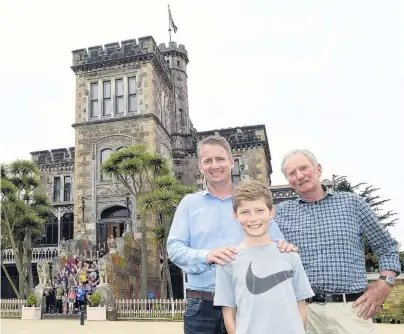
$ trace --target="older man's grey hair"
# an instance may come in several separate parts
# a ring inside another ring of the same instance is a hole
[[[313,165],[315,169],[316,169],[318,165],[318,161],[314,154],[309,150],[307,149],[296,149],[294,150],[293,150],[284,155],[281,165],[281,170],[285,177],[287,178],[287,173],[286,175],[285,167],[287,160],[295,155],[300,154],[302,154],[308,158]]]

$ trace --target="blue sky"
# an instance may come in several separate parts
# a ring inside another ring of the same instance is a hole
[[[383,2],[375,1],[185,1],[90,0],[84,1],[72,0],[57,7],[54,1],[19,1],[3,0],[0,5],[0,31],[2,43],[0,69],[1,125],[0,161],[8,161],[18,158],[29,158],[29,151],[74,146],[74,101],[75,77],[71,69],[71,50],[149,35],[153,35],[157,43],[168,42],[168,22],[167,5],[171,4],[172,13],[179,32],[172,39],[184,44],[189,52],[189,98],[191,119],[198,130],[256,124],[266,124],[273,161],[273,184],[285,184],[279,165],[283,154],[292,149],[302,147],[312,149],[323,166],[324,178],[331,178],[332,174],[347,175],[353,183],[368,182],[380,188],[380,196],[392,199],[386,207],[403,215],[402,149],[399,143],[403,141],[403,87],[404,7],[399,0]],[[391,232],[404,246],[404,224],[400,222]]]

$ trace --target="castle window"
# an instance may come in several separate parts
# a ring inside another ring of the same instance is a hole
[[[60,196],[61,186],[61,182],[60,177],[55,177],[54,180],[53,198],[53,202],[60,202]]]
[[[123,114],[124,112],[124,92],[123,79],[118,79],[116,80],[115,81],[115,96],[116,94],[115,103],[115,110],[116,114]]]
[[[73,212],[69,212],[64,214],[61,218],[61,225],[60,223],[61,231],[60,230],[61,239],[65,237],[65,240],[70,240],[74,238],[74,216]]]
[[[232,176],[232,183],[237,185],[238,184],[240,183],[241,177],[240,162],[240,158],[234,158],[234,166],[231,172]]]
[[[64,201],[71,201],[71,184],[72,184],[71,180],[71,176],[65,176],[64,179]]]
[[[90,117],[98,117],[99,115],[98,94],[99,96],[98,87],[98,83],[93,83],[91,84],[90,101]]]
[[[105,150],[101,151],[100,161],[100,165],[106,161],[113,152],[113,150],[111,149],[103,149]],[[111,178],[109,176],[102,174],[101,175],[101,181],[111,180]]]
[[[44,231],[44,236],[42,240],[40,242],[41,245],[45,245],[49,246],[58,244],[58,223],[57,219],[53,219],[48,222],[44,224],[43,223]]]
[[[103,115],[106,116],[110,116],[112,113],[111,92],[111,83],[110,81],[106,81],[104,82],[103,83]]]
[[[136,87],[136,78],[134,77],[132,77],[127,80],[129,80],[128,103],[128,112],[131,113],[136,112],[137,108],[137,104]]]
[[[180,67],[180,60],[177,60],[177,67]]]

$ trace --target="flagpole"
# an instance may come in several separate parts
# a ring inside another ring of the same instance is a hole
[[[168,5],[168,9],[169,23],[169,30],[168,28],[169,34],[169,41],[171,44],[171,26],[170,11],[170,5]]]

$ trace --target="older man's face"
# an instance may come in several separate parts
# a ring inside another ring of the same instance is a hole
[[[312,163],[305,155],[301,154],[297,154],[287,159],[285,166],[285,170],[287,178],[289,183],[296,192],[303,194],[310,192],[322,184],[320,179],[322,171],[321,165],[318,165],[316,169]]]

